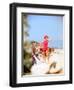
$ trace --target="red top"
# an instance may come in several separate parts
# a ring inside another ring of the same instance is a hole
[[[44,40],[46,41],[43,41],[42,45],[43,43],[43,50],[47,50],[48,48],[48,40]]]

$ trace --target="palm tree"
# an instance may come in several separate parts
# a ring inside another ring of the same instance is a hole
[[[28,20],[28,16],[24,14],[22,15],[23,27],[23,31],[24,41],[26,41],[29,35],[28,31],[29,27]]]
[[[23,28],[23,70],[22,74],[25,74],[30,72],[30,67],[32,66],[31,53],[29,52],[31,48],[30,49],[31,45],[29,39],[28,40],[29,34],[29,28],[28,19],[28,15],[24,14],[22,14],[22,22],[23,26],[22,24]]]

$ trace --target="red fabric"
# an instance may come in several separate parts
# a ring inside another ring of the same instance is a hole
[[[43,42],[43,48],[46,49],[48,48],[48,41],[47,40]]]
[[[42,42],[42,46],[41,51],[46,52],[48,49],[48,40]]]

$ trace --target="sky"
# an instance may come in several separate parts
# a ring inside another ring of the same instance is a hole
[[[63,16],[52,16],[48,15],[50,16],[42,15],[28,15],[28,23],[30,27],[29,28],[29,32],[28,30],[29,34],[29,38],[28,36],[29,40],[34,40],[40,42],[44,41],[43,40],[44,35],[47,35],[52,39],[49,43],[49,47],[51,47],[62,48],[63,46]]]

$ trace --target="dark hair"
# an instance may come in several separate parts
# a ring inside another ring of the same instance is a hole
[[[49,37],[46,35],[45,34],[44,39]]]

